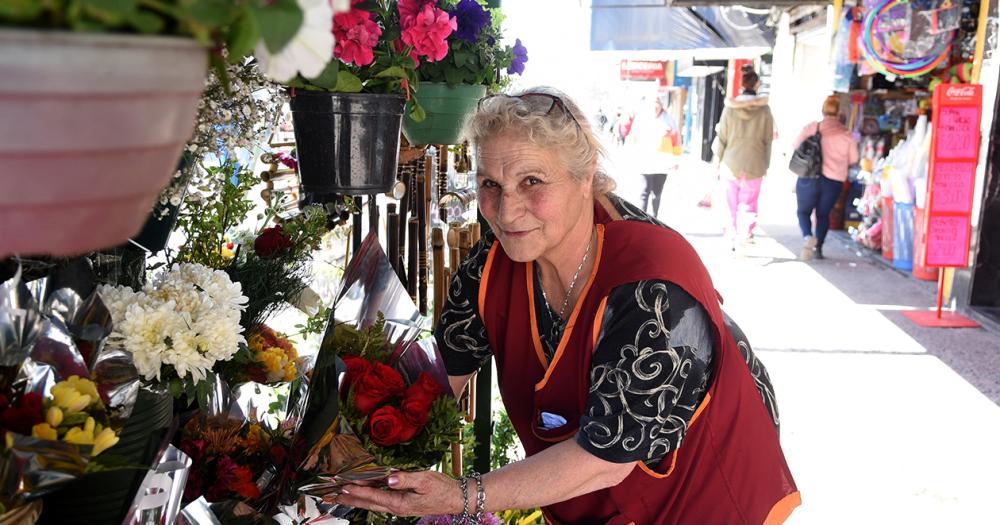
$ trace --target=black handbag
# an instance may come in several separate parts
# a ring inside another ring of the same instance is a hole
[[[810,179],[814,179],[819,178],[822,172],[823,157],[822,154],[821,135],[818,122],[816,132],[812,135],[806,138],[795,150],[792,155],[789,165],[789,169],[801,178]]]

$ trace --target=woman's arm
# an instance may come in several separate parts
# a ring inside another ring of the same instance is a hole
[[[636,466],[636,463],[612,463],[593,456],[570,439],[549,448],[527,459],[515,462],[482,477],[486,499],[486,511],[534,508],[560,502],[598,490],[616,485],[626,478]],[[421,472],[399,472],[388,479],[389,490],[358,486],[346,486],[337,503],[403,516],[461,514],[464,508],[458,481],[435,471]],[[469,481],[469,513],[475,510],[476,485]]]
[[[460,397],[466,386],[474,373],[460,376],[453,376],[449,375],[448,379],[454,396],[457,400]]]

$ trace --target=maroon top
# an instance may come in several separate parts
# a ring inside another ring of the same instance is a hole
[[[676,283],[703,306],[711,319],[716,342],[713,377],[709,392],[693,417],[682,446],[666,456],[654,470],[639,462],[629,476],[618,485],[543,508],[548,523],[569,525],[610,524],[738,523],[742,524],[781,523],[799,502],[799,496],[782,453],[774,425],[735,342],[725,325],[719,301],[709,276],[693,248],[676,232],[649,224],[615,220],[599,205],[594,205],[598,236],[594,270],[586,283],[551,364],[542,350],[534,317],[533,265],[511,261],[497,242],[493,244],[483,276],[478,302],[496,360],[500,387],[505,407],[529,457],[557,443],[575,436],[587,402],[592,354],[609,292],[620,284],[646,279],[660,279]],[[556,428],[542,428],[541,412],[561,415],[568,423]]]

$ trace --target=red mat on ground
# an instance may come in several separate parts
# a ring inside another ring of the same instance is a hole
[[[980,325],[976,322],[960,314],[943,310],[939,319],[936,310],[930,310],[928,311],[906,311],[902,314],[919,326],[943,328],[978,328]]]

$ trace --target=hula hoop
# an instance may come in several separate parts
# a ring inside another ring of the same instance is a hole
[[[893,75],[906,78],[921,76],[930,72],[940,65],[948,56],[955,37],[955,31],[951,32],[948,42],[943,52],[915,59],[907,59],[897,56],[881,38],[875,36],[875,29],[879,19],[892,8],[898,5],[908,3],[910,0],[883,0],[869,11],[865,18],[862,32],[866,60],[875,70],[885,75]]]

